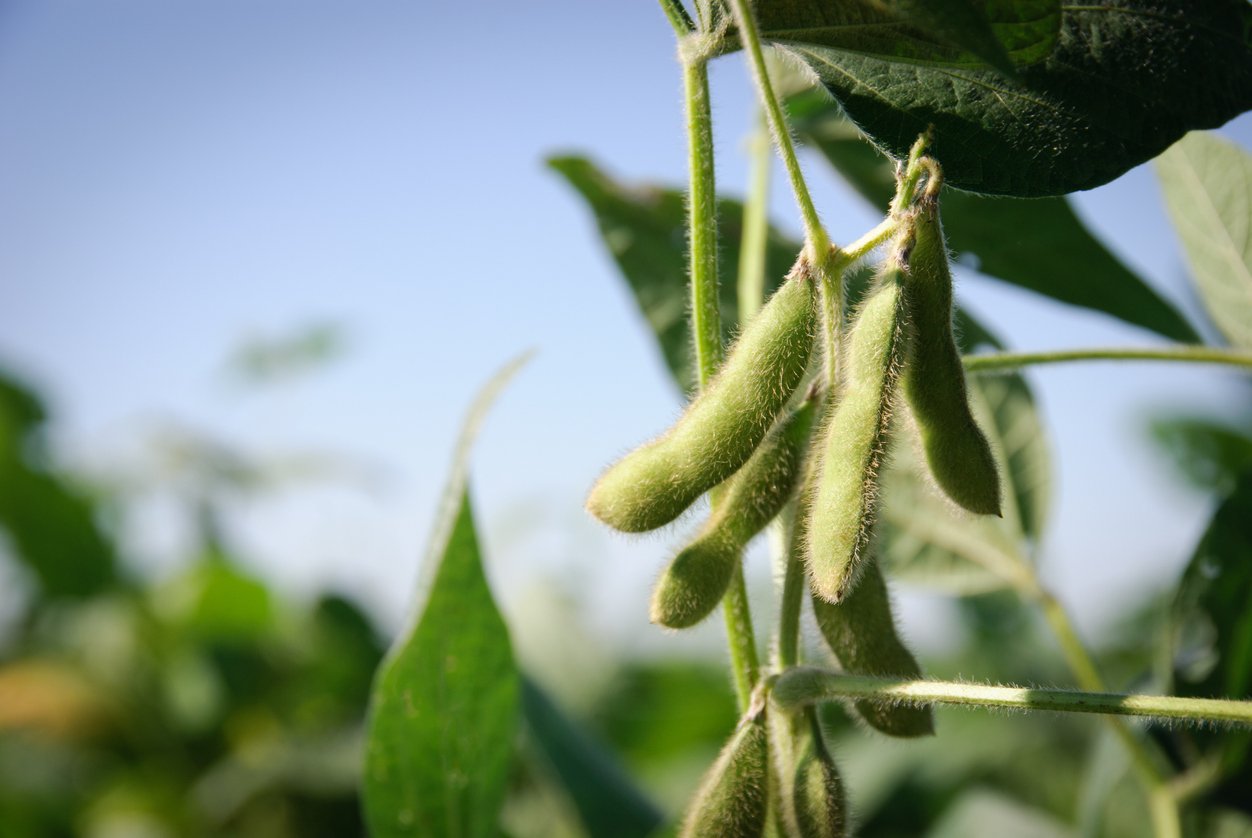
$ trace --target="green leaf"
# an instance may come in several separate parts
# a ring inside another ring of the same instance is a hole
[[[522,676],[522,705],[527,726],[554,773],[570,796],[589,835],[611,838],[629,838],[646,836],[657,830],[665,817],[637,787],[609,752],[563,712],[539,685],[529,678]]]
[[[364,809],[371,834],[376,837],[420,835],[463,836],[495,836],[520,713],[520,679],[513,657],[508,631],[492,597],[484,572],[468,492],[468,455],[471,442],[494,397],[525,360],[525,356],[504,367],[481,392],[465,423],[435,526],[425,569],[432,579],[424,606],[388,653],[376,675],[369,714],[364,785]]]
[[[976,68],[992,67],[1009,78],[1015,76],[1015,68],[1044,60],[1056,42],[1061,17],[1059,0],[878,0],[846,0],[836,3],[825,0],[773,0],[758,4],[758,21],[762,37],[767,40],[829,48],[889,60],[929,66]],[[727,41],[730,47],[738,46],[733,36]]]
[[[694,388],[691,340],[688,319],[688,271],[685,198],[681,191],[653,186],[629,187],[614,180],[586,158],[551,157],[547,164],[560,174],[584,197],[595,215],[605,243],[630,286],[641,311],[655,333],[668,369],[686,393]],[[738,322],[736,286],[744,206],[736,200],[718,200],[720,305],[724,338],[729,339]],[[771,228],[767,239],[766,295],[776,288],[793,263],[800,247]]]
[[[1174,605],[1174,645],[1175,693],[1184,696],[1219,697],[1241,699],[1252,698],[1252,527],[1252,472],[1246,472],[1216,511],[1183,574]],[[1252,804],[1246,793],[1252,782],[1252,731],[1202,731],[1175,732],[1175,740],[1185,742],[1178,750],[1193,754],[1199,749],[1218,758],[1222,780],[1213,791],[1214,799],[1250,813]]]
[[[1070,838],[1072,832],[1061,822],[1045,811],[1034,808],[1003,793],[982,789],[974,789],[957,798],[928,833],[933,838],[961,838],[972,835],[1010,835],[1016,838]]]
[[[910,423],[900,419],[890,465],[883,478],[884,500],[879,529],[879,555],[891,577],[961,595],[984,593],[1010,586],[1018,562],[1030,555],[1042,532],[1047,517],[1050,480],[1050,456],[1044,430],[1029,387],[1020,375],[969,376],[970,405],[994,452],[999,465],[1004,493],[1004,517],[976,516],[958,511],[932,484]],[[963,352],[984,343],[998,348],[1000,344],[967,313],[961,313]]]
[[[1180,342],[1199,342],[1199,337],[1183,316],[1106,248],[1083,224],[1066,198],[1044,198],[1030,201],[977,195],[947,188],[942,195],[942,218],[947,241],[957,261],[976,268],[982,274],[1063,302],[1100,312]],[[788,104],[799,137],[815,147],[861,195],[884,213],[894,193],[893,167],[823,93],[814,91],[792,98]]]
[[[1179,416],[1175,417],[1159,417],[1151,421],[1150,428],[1153,438],[1173,461],[1176,468],[1194,485],[1203,489],[1215,489],[1222,493],[1231,491],[1241,473],[1252,470],[1252,428],[1240,430],[1207,418]]]
[[[1252,106],[1252,55],[1246,38],[1252,13],[1246,0],[1119,0],[1113,3],[1066,6],[1056,44],[1045,60],[1020,70],[1017,84],[988,69],[926,66],[870,56],[775,35],[773,41],[806,61],[850,115],[886,151],[901,158],[920,133],[934,125],[933,153],[944,167],[948,184],[971,191],[1027,197],[1057,195],[1098,186],[1160,153],[1191,129],[1217,127]]]
[[[1182,139],[1158,159],[1157,168],[1169,212],[1181,239],[1188,262],[1204,303],[1220,331],[1236,346],[1252,349],[1252,155],[1225,139],[1210,134],[1194,133]]]

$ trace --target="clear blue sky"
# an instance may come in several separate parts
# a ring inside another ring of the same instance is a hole
[[[511,3],[160,2],[56,3],[16,0],[0,7],[0,362],[34,379],[52,398],[66,456],[104,471],[128,460],[151,429],[176,418],[257,450],[322,447],[380,466],[388,478],[374,490],[328,489],[240,505],[239,530],[261,573],[303,592],[331,585],[365,596],[393,621],[405,604],[460,418],[478,385],[503,361],[528,346],[541,349],[493,413],[475,457],[475,487],[497,587],[511,609],[535,616],[548,606],[552,578],[589,586],[596,621],[660,646],[682,644],[646,626],[646,591],[676,533],[632,543],[596,528],[581,512],[582,495],[604,462],[667,425],[679,400],[580,203],[541,163],[551,152],[586,151],[622,177],[681,182],[684,172],[680,87],[671,31],[651,3]],[[1212,370],[1099,366],[1055,368],[1031,375],[1053,429],[1059,485],[1045,572],[1091,624],[1121,593],[1140,592],[1178,571],[1207,514],[1205,502],[1179,488],[1145,441],[1143,410],[1174,405],[1217,410],[1233,398],[1235,378]],[[1078,197],[1078,207],[1124,257],[1173,299],[1184,294],[1181,263],[1149,169],[1140,168],[1112,185]],[[1095,315],[1069,310],[973,276],[959,293],[1018,349],[1145,342],[1152,338]],[[224,378],[223,359],[243,339],[282,334],[321,319],[344,324],[351,352],[324,374],[256,396]],[[752,96],[738,56],[717,61],[713,74],[721,186],[741,190]],[[857,235],[875,219],[814,160],[809,163],[821,208],[838,240]],[[154,502],[140,523],[138,542],[154,563],[179,532],[165,508]],[[791,200],[777,177],[773,214],[786,228],[796,228]],[[1252,123],[1244,117],[1225,130],[1245,146],[1252,144]],[[906,611],[933,612],[934,601],[906,596]]]

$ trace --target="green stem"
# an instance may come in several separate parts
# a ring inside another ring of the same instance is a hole
[[[722,347],[718,289],[717,232],[712,126],[706,61],[687,58],[683,63],[688,129],[690,182],[688,212],[692,306],[692,327],[696,356],[697,381],[702,389],[710,382],[722,359]],[[747,711],[753,689],[759,678],[759,664],[742,567],[737,570],[725,600],[724,611],[734,681],[741,711]],[[715,492],[709,497],[713,506],[718,502]]]
[[[771,157],[767,126],[763,114],[758,113],[758,127],[749,138],[750,178],[744,205],[738,284],[739,325],[742,329],[759,310],[763,303],[765,292],[768,227],[768,194]]]
[[[780,104],[773,90],[767,70],[756,23],[748,0],[731,0],[732,11],[743,42],[772,132],[788,174],[803,220],[807,244],[815,256],[823,254],[829,249],[830,243],[809,192],[796,156],[795,147]]]
[[[1025,366],[1089,360],[1146,361],[1163,361],[1222,364],[1252,369],[1252,353],[1201,346],[1180,345],[1166,348],[1102,348],[1026,353],[996,353],[964,356],[963,361],[968,372],[983,372],[1012,370]]]
[[[833,247],[831,253],[832,269],[843,271],[891,238],[899,228],[899,219],[888,216],[873,228],[850,244],[843,247]]]
[[[955,682],[859,676],[807,667],[796,667],[778,676],[773,685],[772,698],[782,707],[791,710],[823,701],[846,698],[912,705],[944,704],[991,708],[1088,713],[1160,719],[1189,723],[1219,723],[1252,726],[1252,701],[1121,694],[1028,687],[1011,687]]]
[[[781,598],[776,651],[776,666],[781,671],[797,665],[799,661],[800,622],[803,605],[803,596],[808,586],[801,548],[803,536],[803,503],[797,502],[790,511],[782,516],[785,526],[786,561]]]
[[[660,4],[675,32],[680,38],[696,30],[695,24],[679,0],[660,0]]]

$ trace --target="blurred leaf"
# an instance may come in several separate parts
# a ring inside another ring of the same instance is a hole
[[[275,611],[271,596],[264,583],[244,573],[219,554],[210,553],[208,557],[189,568],[154,594],[155,604],[164,617],[200,642],[222,641],[235,642],[254,640],[274,628]]]
[[[74,666],[50,659],[27,658],[0,667],[0,734],[23,730],[69,741],[81,740],[98,733],[112,721],[115,714],[108,695]]]
[[[655,333],[669,370],[685,393],[694,388],[693,365],[688,319],[686,206],[684,194],[678,190],[649,186],[632,188],[615,181],[585,157],[550,157],[547,164],[559,173],[581,194],[596,217],[603,240],[631,288],[641,311]],[[743,206],[737,201],[722,199],[718,201],[720,303],[724,338],[729,339],[738,323],[736,285],[742,228]],[[766,295],[774,290],[790,268],[799,253],[799,243],[790,241],[771,228],[767,238]]]
[[[1240,474],[1252,470],[1252,432],[1233,428],[1214,420],[1197,417],[1176,416],[1151,419],[1150,428],[1153,438],[1171,458],[1179,471],[1198,487],[1206,489],[1215,489],[1224,494],[1232,491]]]
[[[529,678],[522,677],[522,705],[527,726],[552,770],[572,800],[589,835],[608,838],[627,838],[650,835],[662,824],[664,816],[634,783],[609,752],[563,712],[538,684]]]
[[[228,362],[230,370],[241,379],[254,383],[266,383],[299,375],[320,368],[344,353],[346,342],[341,328],[335,324],[318,323],[303,327],[288,335],[270,339],[258,339],[246,343],[237,350]]]
[[[1232,493],[1219,505],[1180,581],[1174,611],[1175,665],[1175,693],[1184,696],[1252,698],[1252,472],[1243,474]],[[1217,800],[1246,812],[1252,812],[1252,800],[1246,793],[1252,786],[1252,731],[1201,731],[1179,732],[1213,755],[1219,755],[1222,780],[1213,793]]]
[[[367,822],[374,837],[419,835],[495,836],[520,712],[519,675],[513,659],[508,630],[494,602],[484,572],[468,491],[468,456],[471,443],[495,396],[527,358],[523,356],[506,366],[481,391],[465,423],[436,520],[424,570],[431,580],[425,603],[382,662],[374,684],[368,724],[364,801]]]
[[[1217,127],[1252,106],[1252,58],[1246,38],[1250,13],[1246,0],[1121,0],[1115,4],[1066,6],[1057,42],[1045,60],[1020,70],[1018,84],[989,69],[940,67],[895,61],[804,42],[783,31],[770,38],[808,63],[851,116],[883,148],[899,159],[929,124],[935,126],[933,150],[952,186],[973,191],[1027,197],[1056,195],[1100,185],[1155,156],[1192,129]]]
[[[1028,806],[1005,795],[983,789],[974,789],[960,796],[928,834],[929,838],[966,838],[973,835],[999,835],[1017,838],[1067,838],[1073,834],[1066,826],[1048,814]]]
[[[1059,0],[992,0],[986,3],[969,0],[843,0],[838,3],[820,0],[776,0],[757,4],[758,23],[763,38],[792,45],[813,45],[912,64],[948,67],[983,68],[989,66],[1012,78],[1016,67],[1045,59],[1056,41],[1061,16]]]
[[[1084,838],[1100,838],[1108,833],[1105,827],[1106,820],[1114,813],[1110,805],[1114,792],[1127,775],[1130,767],[1129,757],[1125,745],[1117,739],[1111,728],[1106,728],[1096,733],[1084,773],[1078,804],[1077,833]]]
[[[1204,133],[1189,134],[1162,155],[1156,165],[1165,199],[1201,296],[1211,317],[1224,335],[1236,346],[1252,349],[1252,155],[1222,137]]]
[[[981,196],[946,188],[942,197],[942,220],[947,241],[956,261],[985,275],[1065,303],[1095,310],[1177,341],[1199,342],[1199,337],[1181,314],[1101,244],[1089,231],[1064,197],[1027,200]],[[788,101],[800,139],[817,148],[848,182],[876,208],[885,211],[894,193],[893,167],[823,93],[813,90]]]
[[[883,480],[884,500],[879,531],[879,554],[889,575],[898,579],[962,595],[985,593],[1009,586],[1014,565],[1038,542],[1047,518],[1050,481],[1050,457],[1045,432],[1030,389],[1021,375],[968,376],[970,407],[991,444],[1000,467],[1005,514],[1001,518],[971,515],[959,510],[932,485],[910,416],[896,420],[902,426]],[[999,346],[999,342],[967,313],[961,313],[963,351],[969,351],[975,339],[984,345]]]

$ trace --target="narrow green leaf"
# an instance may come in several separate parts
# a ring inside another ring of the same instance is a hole
[[[508,630],[494,602],[485,576],[468,493],[468,454],[472,440],[495,396],[526,359],[526,355],[505,367],[483,389],[469,414],[455,455],[424,569],[431,579],[424,606],[391,648],[376,674],[369,712],[363,804],[371,834],[376,837],[436,835],[463,838],[496,835],[520,712],[520,678],[513,659]]]
[[[1075,214],[1069,201],[1061,197],[1024,200],[977,195],[947,188],[942,195],[942,218],[949,245],[957,260],[985,275],[1068,304],[1094,310],[1180,342],[1199,342],[1199,337],[1183,316],[1106,248]],[[817,90],[794,97],[788,104],[800,139],[816,148],[863,197],[884,212],[894,193],[893,165],[870,145],[834,102]]]
[[[850,52],[775,33],[770,38],[807,62],[850,115],[885,151],[902,158],[919,133],[934,125],[933,152],[944,168],[948,184],[967,190],[1024,197],[1056,195],[1100,185],[1155,156],[1192,129],[1217,127],[1252,106],[1252,52],[1246,39],[1252,13],[1246,0],[1120,0],[1108,3],[1066,6],[1056,44],[1045,60],[1020,70],[1017,84],[988,69],[925,66]]]
[[[630,286],[641,311],[655,333],[668,369],[686,393],[694,387],[692,353],[688,319],[687,247],[685,198],[682,191],[652,186],[629,187],[614,180],[586,158],[566,156],[549,158],[548,165],[563,176],[584,198],[595,215],[604,242]],[[720,304],[724,337],[728,339],[738,324],[736,281],[742,233],[743,205],[736,200],[718,200]],[[799,251],[799,243],[790,241],[771,227],[767,240],[766,297],[782,281]]]
[[[586,731],[566,715],[548,694],[530,678],[522,676],[522,705],[527,726],[555,775],[570,796],[589,835],[611,838],[641,838],[654,832],[663,823],[664,815],[637,787],[612,755]]]
[[[1207,310],[1222,333],[1237,347],[1252,348],[1252,155],[1227,140],[1211,134],[1193,133],[1182,139],[1161,156],[1156,165],[1170,215],[1182,241],[1187,260]]]
[[[1056,42],[1061,16],[1059,0],[842,0],[773,0],[757,4],[761,36],[768,40],[830,48],[892,61],[939,67],[978,68],[990,67],[1011,78],[1016,68],[1044,60]],[[732,36],[727,46],[738,46]]]

